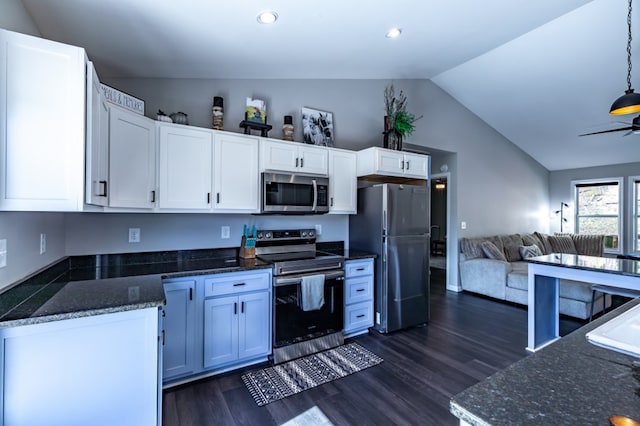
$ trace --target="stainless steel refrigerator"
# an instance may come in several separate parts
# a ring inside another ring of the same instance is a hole
[[[429,318],[429,251],[430,195],[428,186],[393,184],[385,184],[358,189],[358,213],[349,219],[350,249],[365,250],[377,254],[375,274],[374,311],[374,329],[382,333],[386,333],[416,325],[425,324]]]

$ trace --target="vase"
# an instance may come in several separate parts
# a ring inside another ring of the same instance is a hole
[[[403,139],[401,134],[394,129],[391,123],[389,116],[384,117],[383,147],[388,149],[397,150],[402,150],[402,145]]]

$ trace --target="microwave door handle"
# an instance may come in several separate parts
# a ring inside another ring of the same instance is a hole
[[[317,211],[318,191],[317,187],[317,183],[316,179],[313,179],[312,182],[313,189],[314,195],[313,202],[312,211],[316,212]]]

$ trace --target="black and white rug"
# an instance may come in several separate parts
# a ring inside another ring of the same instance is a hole
[[[331,381],[379,364],[384,360],[355,343],[350,343],[339,347],[304,357],[271,367],[249,372],[243,375],[242,379],[259,407],[264,405]]]

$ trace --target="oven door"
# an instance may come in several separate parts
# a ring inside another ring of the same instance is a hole
[[[343,330],[344,320],[344,270],[333,270],[325,272],[324,289],[324,305],[318,310],[304,311],[301,306],[301,275],[274,278],[274,348],[281,347],[310,340]]]
[[[299,214],[320,214],[329,212],[328,197],[328,178],[290,174],[262,173],[262,213]]]

